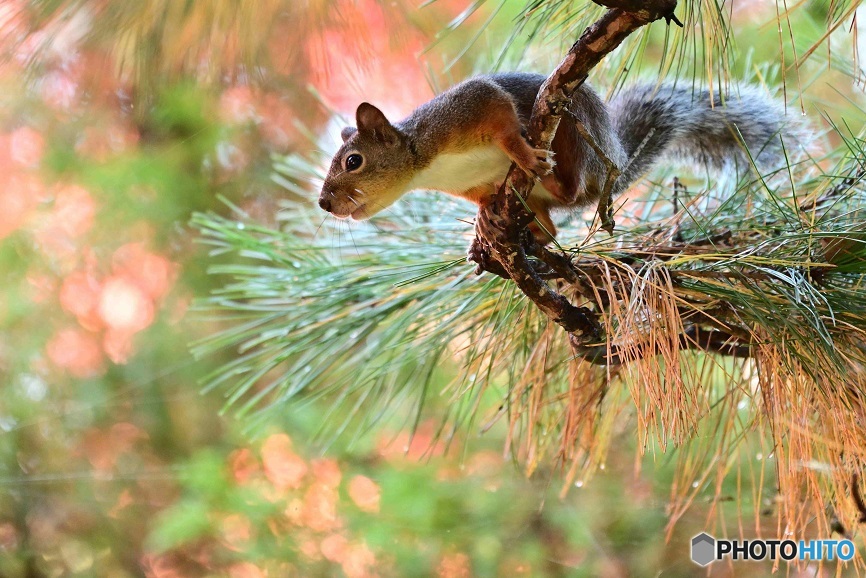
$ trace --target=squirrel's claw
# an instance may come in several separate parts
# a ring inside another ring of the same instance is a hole
[[[503,243],[507,241],[504,230],[506,225],[505,218],[495,212],[491,206],[487,205],[479,208],[478,214],[476,218],[476,231],[486,238],[494,240]]]
[[[479,208],[475,223],[476,236],[469,248],[467,254],[467,261],[476,263],[475,273],[479,275],[486,271],[506,279],[511,279],[504,267],[495,259],[491,255],[491,249],[487,243],[502,244],[507,243],[505,228],[507,224],[505,218],[497,213],[492,204],[483,204]]]
[[[508,274],[499,262],[491,258],[489,250],[480,239],[476,237],[472,242],[467,251],[467,262],[475,263],[476,267],[474,273],[479,276],[486,271],[506,279],[510,279]]]
[[[533,149],[535,160],[533,166],[529,167],[529,173],[536,177],[542,177],[551,174],[556,164],[553,151],[542,149]]]

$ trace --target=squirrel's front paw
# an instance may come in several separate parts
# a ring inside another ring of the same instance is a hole
[[[534,159],[533,163],[529,168],[528,172],[532,175],[538,178],[551,174],[556,164],[553,151],[542,149],[533,149]]]

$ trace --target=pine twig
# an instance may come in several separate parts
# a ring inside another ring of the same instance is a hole
[[[577,131],[584,140],[593,150],[599,159],[605,166],[607,170],[607,177],[597,207],[597,212],[599,216],[602,229],[612,235],[615,225],[611,204],[614,185],[621,175],[622,171],[613,160],[610,159],[602,148],[595,140],[580,120],[575,115],[571,114],[570,115]]]
[[[688,349],[695,349],[707,352],[718,353],[733,357],[746,358],[751,356],[751,347],[739,338],[726,332],[718,330],[710,330],[695,326],[691,326],[679,335],[679,348],[683,350]],[[607,344],[587,345],[571,337],[570,342],[575,356],[594,364],[613,366],[620,365],[630,360],[621,347]],[[643,357],[654,356],[657,352],[653,350],[641,351]]]

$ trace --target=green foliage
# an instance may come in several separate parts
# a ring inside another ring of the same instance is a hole
[[[212,527],[212,521],[209,514],[212,504],[197,500],[192,501],[180,501],[161,513],[156,525],[157,530],[151,535],[149,547],[158,552],[164,552],[173,547],[177,547],[187,543],[192,542],[209,534]]]
[[[209,387],[230,383],[229,404],[243,398],[242,413],[255,409],[262,399],[285,401],[327,396],[350,403],[363,417],[363,427],[369,427],[382,417],[378,402],[407,403],[418,416],[431,395],[430,384],[443,360],[457,351],[470,362],[454,386],[455,392],[474,383],[484,384],[503,367],[515,372],[528,353],[524,343],[542,330],[544,324],[522,296],[499,279],[477,280],[459,253],[465,225],[456,221],[465,208],[442,198],[431,207],[429,202],[408,207],[403,215],[387,221],[387,228],[350,231],[346,247],[329,240],[340,233],[329,224],[315,228],[313,218],[298,208],[291,216],[292,229],[280,232],[215,216],[198,215],[194,220],[214,254],[233,252],[243,259],[229,258],[229,263],[212,266],[211,273],[232,279],[207,306],[207,311],[231,318],[232,328],[209,337],[195,348],[200,356],[224,348],[239,348],[240,357],[207,378]],[[470,418],[477,396],[455,396],[449,415],[456,423]],[[513,347],[488,348],[491,333],[506,339],[515,336]],[[423,227],[411,219],[422,210]]]

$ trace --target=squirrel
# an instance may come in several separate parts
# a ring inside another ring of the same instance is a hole
[[[503,73],[469,78],[418,107],[404,120],[392,124],[378,108],[364,101],[356,110],[356,127],[345,127],[341,133],[343,143],[334,156],[318,201],[320,207],[340,218],[366,219],[386,208],[410,190],[423,189],[443,191],[481,205],[488,201],[503,181],[512,162],[536,178],[536,184],[525,202],[538,220],[529,227],[543,245],[557,233],[550,216],[551,210],[583,208],[600,200],[611,162],[622,172],[612,186],[612,197],[623,192],[661,158],[683,159],[721,169],[732,164],[749,167],[753,161],[760,167],[783,157],[782,137],[797,137],[780,104],[748,85],[722,103],[720,93],[666,85],[650,85],[627,88],[607,104],[585,83],[576,90],[555,134],[550,151],[533,148],[523,136],[544,76],[531,73]],[[581,122],[596,146],[591,146],[578,131],[575,121]]]

